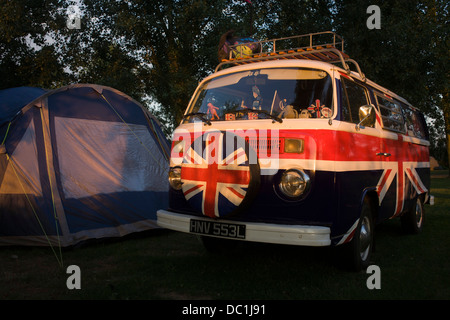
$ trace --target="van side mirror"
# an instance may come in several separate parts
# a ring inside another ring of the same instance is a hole
[[[364,105],[359,108],[359,118],[360,122],[356,125],[356,130],[359,131],[361,126],[363,126],[374,127],[376,119],[374,107],[371,103],[370,105]]]

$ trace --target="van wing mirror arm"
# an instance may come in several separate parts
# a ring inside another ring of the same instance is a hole
[[[375,122],[375,108],[373,104],[369,104],[371,105],[364,105],[359,108],[359,117],[360,121],[355,127],[356,131],[360,130],[361,126],[373,126]]]

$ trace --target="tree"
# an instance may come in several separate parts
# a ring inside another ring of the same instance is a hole
[[[433,1],[424,1],[424,8],[426,11],[426,21],[432,28],[431,32],[432,54],[431,58],[432,68],[430,72],[430,86],[428,87],[430,99],[430,105],[435,106],[434,110],[434,118],[438,120],[437,123],[438,128],[444,128],[446,140],[446,152],[447,160],[442,156],[441,161],[444,165],[449,166],[450,154],[450,78],[449,70],[450,60],[449,54],[450,46],[449,34],[448,17],[450,6],[449,1],[439,0]],[[436,135],[438,144],[443,139]],[[444,123],[440,121],[443,117]]]
[[[69,28],[65,25],[61,26],[56,36],[58,40],[54,44],[58,49],[70,74],[66,79],[71,82],[100,84],[118,89],[139,101],[143,100],[145,96],[145,88],[142,82],[142,78],[146,71],[140,64],[139,56],[128,49],[128,41],[122,36],[115,33],[113,29],[120,12],[112,10],[108,7],[104,10],[99,9],[94,5],[96,1],[84,1],[84,5],[79,8],[81,14],[79,28]],[[66,22],[68,9],[73,3],[67,0],[59,11],[61,16]]]
[[[396,0],[380,3],[381,15],[381,29],[369,30],[366,25],[368,6],[374,3],[367,0],[319,0],[311,1],[289,0],[216,0],[213,5],[207,0],[173,0],[131,1],[83,0],[81,8],[81,29],[66,28],[67,9],[74,1],[0,0],[0,70],[4,76],[0,81],[0,89],[14,86],[29,85],[51,88],[74,82],[89,82],[111,86],[150,106],[153,101],[158,107],[152,110],[171,130],[179,123],[199,80],[212,72],[217,64],[217,47],[221,35],[232,28],[238,34],[263,39],[282,37],[328,30],[335,31],[345,38],[345,51],[359,63],[368,77],[404,97],[427,114],[447,135],[447,153],[450,153],[449,59],[448,20],[449,3],[444,0]]]
[[[0,82],[0,89],[18,86],[38,86],[46,88],[51,88],[58,85],[58,80],[66,76],[64,70],[62,61],[49,40],[46,36],[54,31],[56,27],[53,14],[58,4],[57,0],[51,1],[18,0],[16,1],[0,0],[0,72],[2,75]]]
[[[449,49],[448,36],[448,15],[449,3],[443,0],[423,0],[403,1],[399,0],[380,3],[381,17],[381,29],[369,30],[366,26],[366,19],[370,16],[365,13],[367,8],[373,2],[362,0],[355,1],[341,0],[336,2],[335,28],[337,32],[347,39],[346,46],[347,53],[359,63],[368,77],[402,96],[432,119],[439,128],[437,132],[442,131],[444,121],[448,146],[450,141],[450,113],[448,101],[449,81],[448,67],[449,63],[448,53]],[[450,158],[450,148],[448,147],[448,155]],[[432,143],[438,139],[432,138]]]
[[[225,1],[216,1],[213,7],[207,0],[169,1],[156,0],[152,1],[119,1],[113,2],[102,0],[100,1],[86,1],[86,10],[92,16],[98,17],[102,30],[108,30],[104,41],[113,41],[117,46],[114,50],[129,53],[118,60],[130,60],[130,67],[134,62],[133,73],[139,81],[139,90],[150,96],[152,100],[158,103],[159,108],[153,111],[161,118],[166,119],[170,126],[175,127],[180,122],[191,96],[194,91],[199,80],[211,72],[213,64],[217,64],[216,52],[219,39],[222,31],[228,23],[224,17]],[[92,66],[85,70],[90,72],[97,63],[93,62]],[[92,37],[93,44],[99,41]]]
[[[333,15],[334,1],[330,0],[304,1],[296,0],[270,0],[266,1],[252,1],[255,8],[256,14],[254,30],[258,30],[258,37],[277,38],[332,30],[333,22]]]

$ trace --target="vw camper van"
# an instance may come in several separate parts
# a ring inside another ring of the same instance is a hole
[[[357,271],[369,265],[373,247],[375,224],[397,217],[408,232],[417,233],[423,228],[424,204],[430,202],[429,138],[424,116],[405,99],[368,79],[358,64],[344,52],[344,39],[331,31],[263,41],[258,42],[259,52],[239,52],[245,45],[230,46],[230,55],[217,66],[215,72],[199,83],[180,125],[173,133],[169,178],[169,207],[156,213],[158,225],[164,228],[199,235],[207,248],[222,245],[224,241],[253,241],[266,243],[311,246],[343,246],[349,264]]]

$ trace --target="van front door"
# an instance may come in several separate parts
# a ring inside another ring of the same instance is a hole
[[[338,138],[336,161],[336,188],[339,200],[339,216],[338,220],[339,228],[349,235],[360,216],[363,199],[367,193],[376,191],[379,178],[383,170],[383,161],[377,155],[380,151],[380,122],[374,120],[380,118],[376,111],[370,98],[368,89],[361,83],[341,73],[340,84],[340,123],[337,134]],[[369,115],[370,110],[375,113]]]

